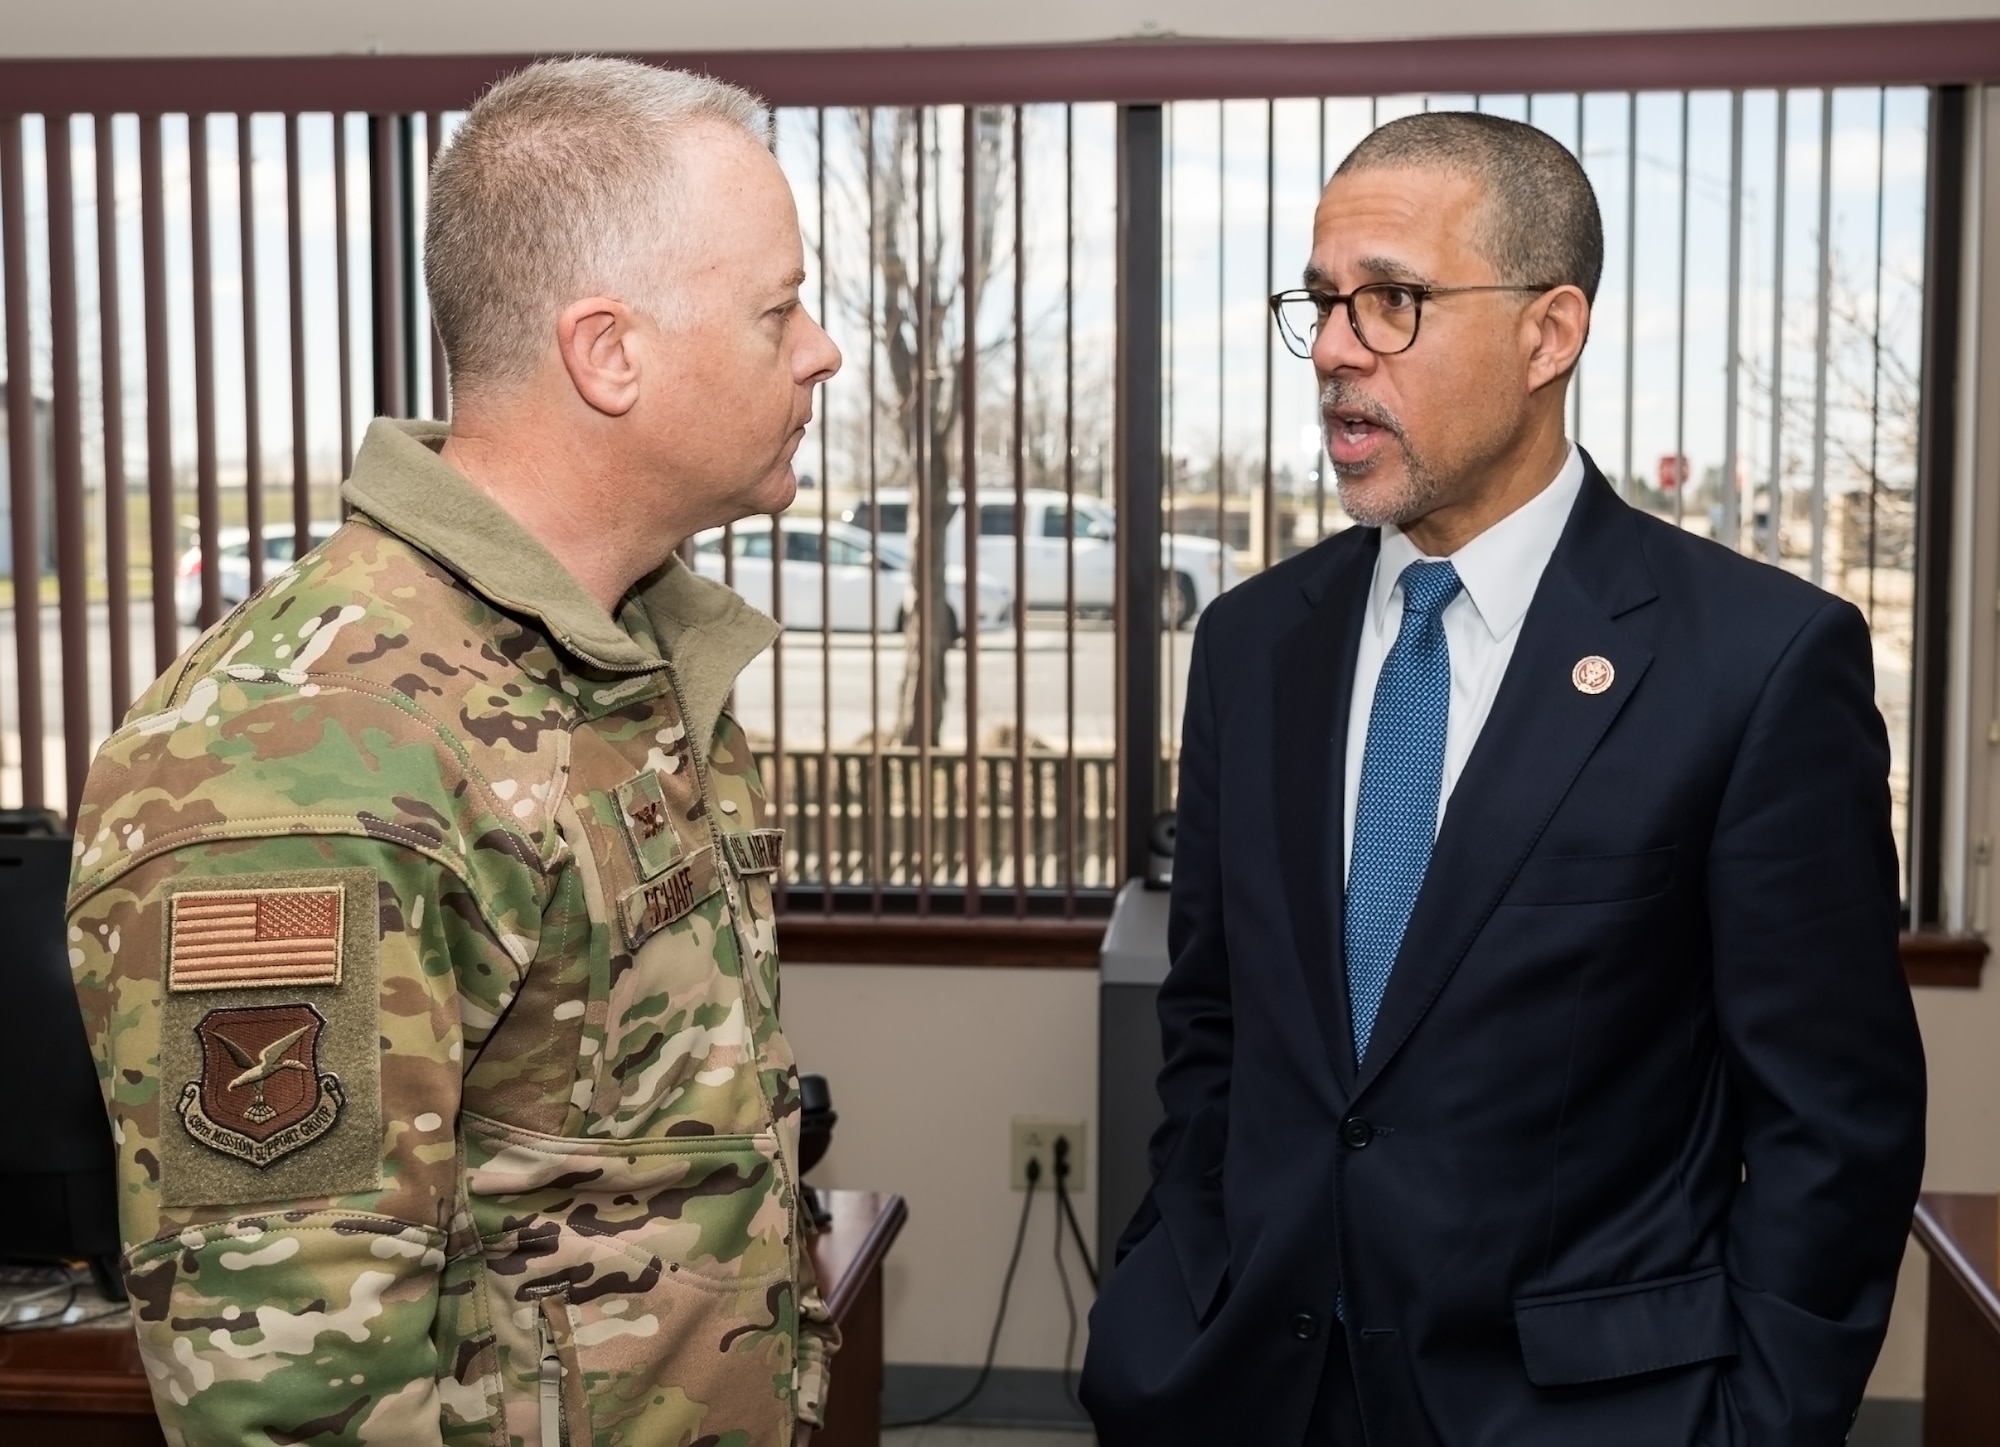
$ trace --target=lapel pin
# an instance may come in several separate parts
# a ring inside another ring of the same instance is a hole
[[[1610,661],[1602,656],[1592,655],[1578,660],[1572,671],[1572,683],[1579,692],[1588,695],[1600,695],[1610,688],[1615,678],[1615,671]]]

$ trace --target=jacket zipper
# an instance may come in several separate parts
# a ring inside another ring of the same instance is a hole
[[[757,996],[759,1009],[770,1008],[762,998],[761,981],[742,934],[743,908],[716,815],[716,800],[711,796],[706,758],[707,740],[697,740],[692,736],[688,710],[675,667],[669,661],[666,672],[683,728],[689,730],[690,751],[718,874],[723,883],[740,970],[744,976],[745,996]],[[796,1206],[800,1198],[791,1164],[782,1148],[777,1153],[780,1172]],[[761,1069],[752,1072],[763,1095],[768,1118],[775,1129],[776,1105],[763,1090]],[[804,1250],[796,1226],[793,1231],[795,1256]]]
[[[562,1399],[563,1368],[552,1323],[548,1313],[548,1301],[538,1303],[537,1318],[540,1342],[540,1437],[543,1447],[569,1447],[569,1434]]]

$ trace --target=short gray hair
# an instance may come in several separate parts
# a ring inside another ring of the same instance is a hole
[[[1428,112],[1390,121],[1359,142],[1334,174],[1398,168],[1433,169],[1473,179],[1485,189],[1487,200],[1477,245],[1502,282],[1525,285],[1575,285],[1593,302],[1603,267],[1603,229],[1594,190],[1579,162],[1563,145],[1538,128],[1506,118],[1475,112]]]
[[[676,153],[688,131],[706,124],[737,128],[768,148],[771,117],[757,96],[712,78],[622,60],[581,58],[537,63],[500,80],[478,100],[431,170],[424,275],[455,390],[521,380],[531,373],[562,307],[583,296],[607,294],[659,317],[672,314],[674,300],[635,273],[634,259],[676,233],[685,210],[676,180]]]

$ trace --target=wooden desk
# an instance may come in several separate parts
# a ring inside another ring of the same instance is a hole
[[[812,1447],[879,1447],[884,1337],[882,1263],[908,1217],[906,1205],[899,1195],[825,1189],[819,1194],[834,1222],[812,1242],[812,1254],[831,1315],[842,1331],[843,1345],[834,1359],[825,1426],[812,1436]]]
[[[1927,1193],[1920,1198],[1914,1221],[1914,1235],[1929,1257],[1925,1363],[1924,1447],[1988,1447],[2000,1438],[2000,1199],[1987,1195]]]
[[[62,1443],[64,1447],[165,1447],[133,1334],[124,1321],[52,1330],[0,1333],[0,1440],[9,1443]],[[883,1366],[882,1263],[908,1216],[901,1196],[859,1191],[821,1191],[821,1198],[834,1217],[832,1226],[812,1240],[811,1251],[832,1316],[843,1332],[844,1346],[835,1360],[827,1423],[813,1438],[814,1447],[878,1447]]]

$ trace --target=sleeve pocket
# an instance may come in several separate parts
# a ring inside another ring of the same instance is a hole
[[[1736,1327],[1723,1269],[1714,1267],[1696,1273],[1595,1290],[1517,1298],[1514,1309],[1528,1379],[1538,1387],[1574,1386],[1632,1376],[1737,1355]]]
[[[1522,867],[1503,902],[1520,905],[1547,905],[1600,903],[1639,899],[1663,893],[1672,883],[1677,847],[1667,847],[1632,853],[1531,857]]]

